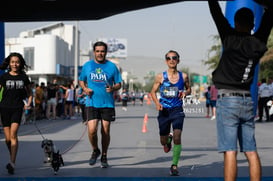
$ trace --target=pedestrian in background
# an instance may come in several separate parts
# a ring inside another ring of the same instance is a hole
[[[10,162],[5,166],[9,174],[14,174],[16,159],[18,148],[18,137],[17,133],[21,123],[22,116],[24,112],[23,109],[27,110],[31,108],[32,98],[33,100],[31,85],[30,81],[26,73],[28,67],[22,55],[16,52],[14,52],[9,54],[9,56],[5,58],[3,62],[0,66],[0,70],[7,70],[0,78],[0,86],[3,90],[2,99],[0,103],[0,109],[1,119],[5,137],[5,141],[9,152]],[[27,101],[25,103],[23,102],[27,97]]]
[[[83,91],[82,87],[79,87],[78,91],[77,92],[77,96],[76,94],[77,98],[78,105],[80,108],[81,112],[82,122],[85,123],[87,122],[86,117],[85,105],[87,97],[86,93]]]
[[[139,97],[141,107],[142,105],[143,107],[144,96],[145,96],[144,92],[140,92]]]
[[[151,97],[155,104],[158,111],[158,121],[159,129],[160,141],[165,153],[167,153],[171,150],[172,146],[172,139],[174,144],[173,150],[172,163],[170,169],[170,175],[175,176],[179,175],[178,166],[179,161],[182,148],[181,138],[184,120],[185,115],[183,109],[183,103],[182,99],[187,95],[191,94],[191,89],[188,77],[186,73],[183,73],[177,70],[177,66],[180,61],[178,52],[171,50],[165,54],[165,61],[168,67],[168,69],[162,73],[160,73],[156,76],[151,92]],[[160,98],[158,101],[157,93],[158,89],[160,93]],[[171,133],[171,126],[173,130],[173,133]]]
[[[114,92],[120,89],[122,80],[120,72],[116,65],[112,62],[106,59],[107,51],[107,44],[100,41],[93,44],[94,59],[86,62],[83,66],[81,74],[79,78],[79,84],[87,95],[86,104],[87,123],[89,140],[93,149],[93,152],[89,161],[89,165],[94,165],[97,159],[102,152],[101,161],[101,168],[108,168],[107,154],[110,141],[110,128],[111,122],[115,121],[115,111]],[[101,137],[102,151],[100,151],[98,144],[98,137],[97,132],[99,123],[101,123]]]
[[[46,116],[48,120],[52,120],[50,119],[56,120],[56,109],[58,97],[58,88],[56,84],[50,83],[49,83],[47,87],[47,95],[46,97],[47,101]],[[52,113],[52,118],[51,115],[51,111]]]
[[[268,122],[270,121],[269,110],[269,106],[268,108],[267,103],[270,99],[271,101],[271,94],[272,94],[270,85],[267,82],[265,78],[264,77],[261,81],[261,85],[258,88],[258,104],[259,120],[258,118],[257,122],[262,122],[263,120],[263,114],[265,111],[266,117],[266,122]]]
[[[44,91],[45,93],[45,83],[43,82],[41,82],[39,86],[37,83],[35,93],[35,105],[36,119],[41,119],[45,118],[44,109],[45,95]]]
[[[267,50],[267,42],[273,23],[273,9],[268,7],[264,9],[260,25],[256,32],[252,34],[254,26],[254,14],[250,9],[243,7],[236,12],[234,18],[234,23],[235,27],[233,28],[225,17],[217,0],[208,0],[209,9],[218,31],[222,44],[222,52],[218,66],[212,73],[212,80],[218,90],[218,95],[216,111],[218,147],[218,151],[224,154],[224,181],[235,181],[237,176],[237,143],[239,142],[240,149],[245,155],[249,165],[250,180],[257,181],[261,179],[261,165],[259,156],[257,150],[255,137],[254,104],[251,96],[250,89],[254,76],[255,68],[261,58]],[[265,0],[253,0],[259,3],[265,3]]]
[[[211,107],[210,98],[211,97],[210,92],[210,88],[212,87],[208,86],[207,91],[205,93],[206,104],[205,102],[206,106],[207,112],[206,118],[209,118],[210,116],[210,111]]]
[[[65,91],[62,87],[61,85],[56,86],[58,87],[57,94],[58,95],[56,110],[56,116],[59,118],[65,117],[64,112],[64,104],[65,102],[64,97]]]
[[[123,89],[121,95],[122,106],[122,110],[127,111],[127,107],[129,99],[129,93],[128,95],[127,89]]]
[[[212,111],[212,115],[211,120],[214,120],[216,117],[216,107],[218,92],[217,87],[216,89],[215,85],[211,85],[210,90],[210,104]]]
[[[130,97],[131,97],[132,105],[135,106],[136,98],[136,93],[133,91],[132,90]]]
[[[65,91],[64,98],[65,102],[64,103],[64,111],[65,119],[75,119],[74,116],[74,103],[75,99],[74,92],[74,85],[71,81],[65,88],[65,86],[61,86]]]

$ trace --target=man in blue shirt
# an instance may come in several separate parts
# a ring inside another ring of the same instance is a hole
[[[107,44],[99,41],[93,45],[94,59],[89,61],[84,64],[82,70],[81,74],[79,78],[79,84],[82,88],[84,92],[88,95],[86,99],[86,114],[87,118],[88,134],[90,142],[93,148],[93,152],[89,161],[89,165],[94,165],[101,152],[98,146],[98,142],[97,129],[100,120],[101,122],[102,145],[101,168],[108,168],[107,156],[107,152],[110,142],[110,123],[115,120],[115,106],[113,93],[121,88],[121,84],[122,80],[120,72],[115,64],[110,61],[106,59],[107,49]]]

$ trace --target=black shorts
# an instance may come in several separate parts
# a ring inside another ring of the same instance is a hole
[[[2,125],[4,127],[10,127],[12,123],[18,123],[20,125],[21,123],[23,111],[23,108],[1,108],[0,110]]]
[[[127,100],[122,100],[122,106],[125,107],[127,106]]]
[[[92,120],[97,119],[101,120],[110,121],[110,122],[115,121],[115,109],[113,108],[100,108],[90,107],[86,107],[86,112],[87,120]]]
[[[67,105],[71,105],[72,104],[73,106],[73,101],[65,101],[66,106]]]

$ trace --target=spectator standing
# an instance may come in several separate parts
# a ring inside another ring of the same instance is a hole
[[[206,118],[209,118],[210,116],[210,111],[211,107],[210,98],[211,97],[210,92],[210,88],[212,87],[208,86],[207,91],[205,93],[206,104],[205,102],[206,106],[207,112]]]
[[[74,104],[74,116],[75,116],[79,115],[80,117],[81,109],[81,108],[78,101],[78,97],[80,88],[79,84],[78,86],[77,84],[74,90],[74,94],[75,96],[74,101],[75,99]]]
[[[127,111],[127,106],[129,98],[129,97],[128,93],[126,89],[123,89],[121,95],[122,106],[122,110]]]
[[[270,121],[269,112],[269,106],[268,108],[267,103],[271,98],[271,89],[269,84],[267,84],[266,80],[264,77],[261,81],[261,84],[258,89],[258,104],[259,120],[258,118],[257,122],[262,122],[263,120],[263,114],[265,110],[266,118],[266,122],[268,122]]]
[[[139,97],[141,107],[142,105],[143,107],[144,96],[145,96],[144,92],[140,92]]]
[[[74,87],[73,83],[69,83],[67,86],[67,87],[62,86],[65,90],[65,95],[64,99],[65,97],[64,109],[65,119],[69,119],[73,117],[74,113],[73,106],[75,100],[73,99],[75,98],[74,95]]]
[[[80,107],[81,111],[82,122],[85,123],[86,123],[87,119],[86,118],[86,114],[85,107],[87,96],[85,92],[83,91],[82,87],[79,87],[78,91],[77,92],[77,98],[78,106]]]
[[[130,95],[132,102],[133,106],[135,106],[136,96],[135,92],[133,90],[131,93],[131,97]]]
[[[43,105],[45,100],[44,91],[45,87],[45,83],[43,82],[41,82],[39,87],[39,85],[36,86],[35,95],[35,106],[36,118],[39,119],[43,119],[45,115],[44,116]]]
[[[240,150],[245,155],[249,165],[250,181],[257,181],[261,179],[261,165],[259,156],[257,150],[255,137],[254,104],[251,96],[250,89],[254,76],[255,68],[264,54],[267,50],[267,43],[273,24],[273,3],[271,7],[264,4],[265,6],[260,25],[256,32],[252,34],[254,26],[254,13],[248,8],[243,7],[236,11],[234,18],[234,29],[229,23],[223,14],[220,6],[218,0],[208,0],[210,12],[218,31],[222,44],[222,52],[218,66],[212,73],[212,80],[218,90],[217,109],[217,127],[218,151],[224,154],[224,181],[235,181],[237,176],[237,144],[239,141]],[[253,0],[258,3],[268,3],[273,1],[257,0]]]
[[[58,89],[56,84],[50,83],[49,83],[47,87],[47,103],[46,116],[49,121],[51,119],[50,115],[52,111],[52,119],[55,120],[56,118],[56,109],[58,97]]]
[[[218,92],[217,87],[216,89],[215,85],[211,85],[210,92],[210,102],[212,111],[212,115],[211,120],[214,120],[216,117],[216,107]]]
[[[64,94],[65,90],[60,86],[58,84],[57,97],[57,101],[56,112],[56,116],[60,118],[63,116],[64,116],[64,102],[65,102],[64,98]]]

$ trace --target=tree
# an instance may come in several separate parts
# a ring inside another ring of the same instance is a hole
[[[155,75],[148,75],[150,76],[145,76],[145,80],[146,82],[144,87],[143,88],[144,91],[146,92],[150,92],[152,88],[155,78]]]
[[[218,65],[221,53],[222,47],[219,35],[215,35],[213,36],[213,40],[215,43],[208,51],[208,59],[206,60],[202,60],[203,64],[208,66],[209,71],[210,70],[215,70]]]
[[[273,28],[269,37],[268,43],[267,44],[268,50],[265,54],[261,59],[261,62],[269,61],[271,60],[272,62],[273,58]]]
[[[260,81],[263,78],[273,78],[273,60],[271,59],[272,60],[265,61],[260,64],[259,79]]]
[[[262,78],[273,78],[273,28],[272,30],[267,44],[268,50],[261,59],[260,68],[259,77],[260,81]]]

